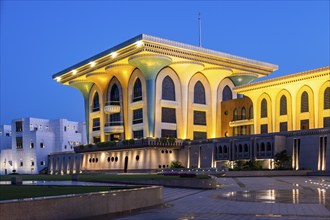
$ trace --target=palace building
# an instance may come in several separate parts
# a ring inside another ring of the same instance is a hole
[[[303,168],[317,170],[326,170],[330,168],[329,149],[330,105],[330,69],[326,67],[254,83],[249,83],[258,78],[266,76],[279,69],[277,65],[250,59],[142,34],[58,73],[52,77],[58,82],[78,89],[84,96],[88,146],[75,147],[75,154],[81,154],[81,171],[110,170],[119,171],[152,170],[168,167],[171,161],[178,160],[188,167],[222,167],[225,162],[240,160],[262,160],[269,168],[275,154],[286,149],[292,156],[295,169]],[[54,154],[50,156],[50,173],[70,172],[62,161],[69,155]],[[315,152],[316,159],[306,164],[300,159],[310,152]],[[310,134],[310,139],[303,143],[296,135],[305,137]],[[306,143],[312,144],[304,150]]]

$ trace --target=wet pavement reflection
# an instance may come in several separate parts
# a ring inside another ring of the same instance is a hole
[[[303,204],[321,204],[325,206],[330,211],[330,198],[329,192],[325,189],[320,188],[314,189],[305,188],[303,189],[281,190],[276,190],[272,189],[268,190],[241,191],[235,192],[229,192],[221,194],[216,195],[216,198],[221,199],[226,199],[236,201],[254,202],[271,203],[280,203]]]

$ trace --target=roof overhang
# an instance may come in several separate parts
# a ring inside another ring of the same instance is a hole
[[[172,58],[173,62],[178,61],[192,61],[215,66],[234,69],[240,72],[257,75],[259,77],[267,75],[278,69],[277,65],[250,59],[212,50],[196,46],[173,41],[152,36],[143,34],[142,34],[113,47],[85,60],[63,70],[53,75],[53,79],[64,84],[68,84],[72,80],[78,79],[83,76],[95,71],[104,70],[107,66],[120,63],[121,64],[127,64],[130,57],[139,54],[144,54],[165,55]]]
[[[268,87],[276,86],[304,80],[307,80],[318,77],[322,77],[327,76],[325,77],[330,77],[330,66],[327,66],[323,67],[306,71],[300,72],[294,74],[290,74],[285,76],[265,80],[253,83],[235,87],[234,90],[238,93],[243,94],[246,92],[253,90],[264,89]]]

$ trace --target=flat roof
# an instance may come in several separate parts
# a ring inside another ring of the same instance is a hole
[[[270,86],[277,85],[282,83],[286,83],[295,82],[301,80],[305,80],[305,79],[310,77],[310,75],[314,75],[325,71],[330,71],[330,66],[324,66],[326,67],[322,67],[314,69],[296,73],[290,74],[283,76],[270,79],[268,79],[262,80],[257,82],[239,86],[235,87],[234,90],[238,92],[242,92],[247,90],[263,88]]]
[[[273,69],[273,71],[277,70],[279,66],[270,63],[259,61],[238,56],[225,53],[196,46],[169,40],[157,37],[144,34],[141,34],[128,40],[111,48],[104,51],[98,54],[80,62],[61,71],[53,75],[53,79],[73,70],[79,67],[87,64],[109,54],[127,46],[143,40],[162,44],[167,45],[198,52],[225,58],[239,61],[248,63]]]

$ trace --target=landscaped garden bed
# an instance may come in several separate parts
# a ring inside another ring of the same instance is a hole
[[[77,194],[95,192],[106,191],[110,191],[123,189],[140,188],[135,186],[134,187],[126,186],[56,186],[48,185],[50,186],[27,185],[16,186],[10,185],[0,185],[0,200],[20,199],[25,198],[30,198],[50,196],[54,196],[72,194]]]

